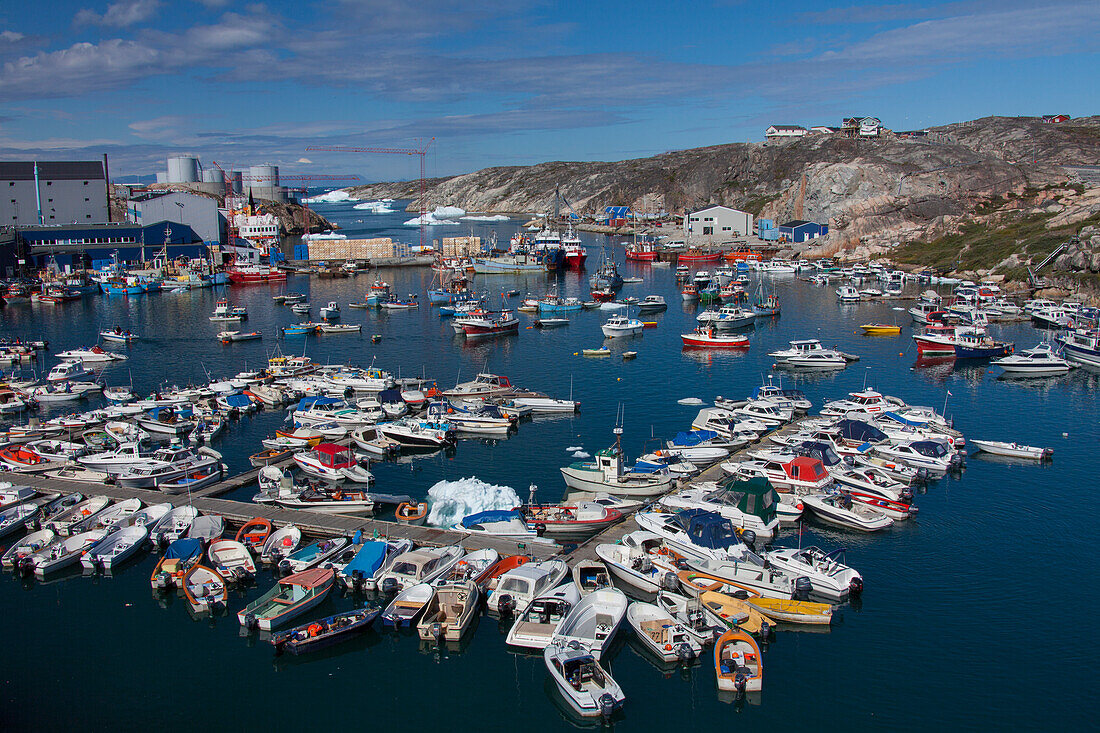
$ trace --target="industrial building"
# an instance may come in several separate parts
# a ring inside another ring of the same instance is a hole
[[[683,226],[685,240],[690,243],[703,244],[711,244],[729,242],[735,237],[749,236],[753,231],[753,215],[748,213],[720,205],[715,205],[685,214]]]
[[[175,155],[167,158],[166,170],[157,173],[157,183],[181,186],[209,194],[224,195],[226,191],[226,179],[228,177],[232,194],[251,195],[257,199],[285,202],[290,200],[289,189],[280,185],[279,170],[278,166],[267,164],[249,166],[248,172],[236,171],[224,171],[216,166],[203,168],[198,158],[193,155]]]
[[[28,226],[48,224],[97,223],[108,221],[106,157],[100,161],[56,161],[0,162],[0,226]]]
[[[823,224],[802,220],[794,220],[781,224],[778,228],[779,237],[793,243],[800,243],[823,236],[828,235],[828,226]]]
[[[110,223],[15,227],[0,234],[0,274],[10,279],[21,273],[41,269],[54,260],[62,271],[90,268],[97,269],[117,253],[119,262],[134,262],[151,261],[166,254],[168,259],[187,257],[192,259],[206,257],[208,250],[202,238],[186,225],[168,221],[163,221],[143,226],[132,223]]]
[[[207,244],[212,246],[224,244],[226,227],[225,219],[219,211],[217,201],[211,197],[180,191],[151,191],[133,195],[127,203],[127,217],[129,221],[139,224],[168,221],[187,225]]]

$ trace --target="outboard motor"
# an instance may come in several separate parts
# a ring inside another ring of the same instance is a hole
[[[397,579],[390,577],[384,579],[381,585],[381,590],[384,595],[392,595],[396,593],[398,589]]]
[[[19,559],[18,568],[21,576],[28,577],[33,571],[33,562],[30,556],[27,556]]]
[[[813,590],[812,582],[807,576],[799,576],[795,581],[792,597],[794,600],[807,601]]]
[[[755,545],[757,537],[756,533],[752,530],[744,530],[741,534],[741,541],[751,549],[755,549]]]
[[[245,616],[245,629],[249,631],[255,630],[258,626],[258,620],[254,613],[250,613]]]
[[[361,592],[363,587],[364,579],[361,570],[354,570],[352,573],[350,585],[351,589],[356,592]]]
[[[748,600],[749,596],[748,592],[744,590],[738,590],[730,595],[735,598],[742,600]]]
[[[501,616],[510,615],[514,611],[516,604],[515,598],[508,594],[503,594],[498,601],[498,610]]]
[[[600,712],[603,719],[606,720],[610,718],[614,711],[616,706],[616,702],[613,696],[609,693],[605,693],[600,696],[599,701]]]
[[[760,635],[765,641],[770,639],[774,634],[774,629],[771,624],[767,621],[761,621]]]
[[[854,596],[858,596],[862,594],[864,586],[863,581],[861,577],[854,577],[849,583],[849,593]]]
[[[441,643],[443,638],[443,632],[442,625],[438,622],[432,624],[430,628],[430,632],[433,638],[437,644]]]
[[[684,662],[690,661],[695,655],[694,651],[689,644],[682,642],[676,646],[676,654],[679,661]]]
[[[288,637],[284,635],[274,642],[274,650],[275,656],[281,656],[284,652]]]
[[[907,487],[900,492],[899,497],[903,502],[908,503],[912,503],[914,496],[912,490]]]
[[[285,575],[290,573],[291,565],[288,559],[284,559],[280,560],[277,566],[277,575]]]
[[[679,588],[679,578],[674,572],[668,571],[661,576],[660,584],[662,588],[669,591],[676,592]]]
[[[735,677],[734,682],[735,690],[738,696],[739,697],[744,695],[747,687],[747,677],[742,673],[738,672]]]

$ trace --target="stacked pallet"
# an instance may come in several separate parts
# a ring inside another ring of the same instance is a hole
[[[481,238],[476,236],[463,236],[459,237],[445,237],[441,239],[442,246],[440,251],[444,257],[470,257],[481,253]]]
[[[327,239],[310,241],[308,245],[309,260],[362,260],[374,258],[401,256],[399,249],[407,249],[407,245],[395,245],[390,237],[365,239]]]

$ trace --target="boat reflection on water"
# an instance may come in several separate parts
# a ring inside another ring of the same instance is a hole
[[[630,630],[627,644],[633,654],[658,671],[664,679],[671,679],[677,671],[681,679],[685,681],[691,681],[695,669],[700,667],[702,659],[708,657],[708,648],[704,648],[702,654],[685,661],[678,660],[666,661],[657,657],[651,649],[638,639],[637,635]]]
[[[740,712],[745,705],[760,706],[762,703],[762,692],[757,692],[737,693],[736,691],[722,690],[717,691],[717,698],[719,702],[730,704],[734,705],[736,711]]]
[[[751,349],[751,345],[743,347],[717,348],[683,346],[680,354],[683,358],[691,360],[703,365],[710,365],[732,364],[743,362]]]
[[[625,717],[626,704],[620,707],[605,721],[598,717],[584,717],[579,715],[564,698],[562,693],[549,675],[544,675],[544,693],[548,697],[563,719],[574,728],[595,730],[613,726],[617,722],[621,722]]]

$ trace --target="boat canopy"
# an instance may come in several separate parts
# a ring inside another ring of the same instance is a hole
[[[199,539],[191,538],[181,538],[172,542],[167,548],[165,552],[165,558],[170,559],[174,558],[178,559],[187,560],[202,554],[202,543]]]
[[[692,543],[701,547],[712,549],[724,549],[739,543],[735,530],[730,520],[717,513],[701,509],[687,509],[675,515],[674,519],[687,533]]]
[[[296,411],[303,411],[311,409],[315,406],[334,405],[343,403],[342,399],[324,396],[303,397],[295,408]]]
[[[236,394],[227,395],[224,399],[227,405],[233,408],[242,409],[249,408],[252,403],[248,396],[238,393]]]
[[[887,440],[887,436],[884,432],[865,422],[856,420],[842,419],[837,424],[840,434],[845,440],[853,441],[878,443]]]
[[[478,524],[505,522],[516,520],[524,521],[519,511],[515,510],[488,510],[469,515],[464,518],[461,523],[462,526],[468,527]]]
[[[947,455],[947,448],[941,443],[936,441],[926,440],[924,441],[916,441],[910,444],[910,447],[916,452],[922,455],[930,457],[937,457],[941,458]]]
[[[404,401],[398,389],[387,389],[379,392],[377,398],[380,403],[403,403]]]
[[[914,427],[920,427],[928,424],[928,420],[918,419],[903,416],[893,411],[888,411],[883,414],[883,416],[904,425]]]
[[[820,460],[826,466],[831,466],[839,464],[842,460],[832,448],[829,444],[818,441],[803,441],[798,448],[798,452],[806,456]]]
[[[823,464],[819,459],[804,456],[800,456],[783,465],[784,470],[790,478],[807,482],[818,482],[829,475]]]
[[[351,454],[350,448],[333,443],[321,443],[313,448],[313,452],[324,465],[330,467],[340,467],[354,463],[354,459]]]
[[[717,437],[717,432],[709,430],[694,430],[690,431],[684,431],[678,432],[673,440],[675,445],[688,447],[698,445],[702,443],[713,439]]]
[[[722,484],[721,491],[725,492],[729,503],[735,504],[738,509],[744,513],[759,517],[766,524],[770,523],[776,518],[779,495],[769,481],[764,476],[754,476],[746,479],[734,477],[730,480]]]
[[[387,543],[383,541],[372,541],[366,543],[344,569],[345,574],[354,577],[354,573],[358,572],[365,577],[372,577],[382,565],[385,559],[387,551]]]

